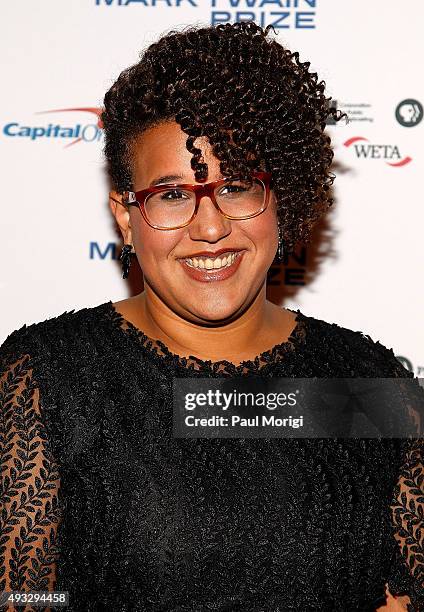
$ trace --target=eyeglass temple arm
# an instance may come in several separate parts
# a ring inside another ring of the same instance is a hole
[[[124,205],[133,205],[138,206],[138,204],[135,198],[135,193],[133,192],[125,192],[128,194],[128,200],[119,200],[110,195],[109,197],[114,201],[119,204]],[[133,198],[130,200],[129,198]]]

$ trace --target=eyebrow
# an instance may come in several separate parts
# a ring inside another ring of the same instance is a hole
[[[156,186],[160,184],[172,183],[178,180],[182,180],[184,178],[180,175],[165,175],[155,179],[151,182],[149,186]]]

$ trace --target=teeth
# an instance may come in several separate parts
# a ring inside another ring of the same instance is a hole
[[[222,257],[218,257],[213,259],[209,258],[195,258],[195,257],[184,259],[190,266],[196,268],[211,270],[215,270],[230,266],[235,260],[238,254],[233,252],[229,254]]]

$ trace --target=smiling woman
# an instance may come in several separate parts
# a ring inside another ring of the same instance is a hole
[[[145,291],[132,300],[125,300],[117,305],[118,310],[146,333],[169,344],[181,355],[189,355],[187,349],[201,357],[212,359],[225,358],[232,360],[251,358],[281,340],[285,330],[291,331],[294,315],[266,301],[264,278],[274,258],[278,240],[275,196],[270,190],[268,173],[258,173],[250,183],[238,177],[222,178],[219,162],[205,137],[198,138],[196,143],[208,168],[209,183],[199,182],[192,185],[191,155],[186,148],[187,136],[175,121],[165,121],[145,130],[133,145],[134,183],[133,206],[123,206],[130,195],[111,192],[111,207],[127,244],[133,244],[143,272]],[[199,335],[192,335],[193,325],[200,326]]]
[[[206,438],[182,438],[173,436],[173,381],[189,378],[194,390],[200,379],[260,379],[271,386],[276,378],[395,378],[413,390],[404,411],[418,423],[424,394],[416,379],[396,359],[392,351],[364,334],[276,305],[266,299],[267,271],[300,240],[308,241],[314,224],[332,203],[328,190],[334,178],[329,169],[333,154],[325,128],[328,117],[341,118],[324,93],[325,86],[300,58],[270,38],[270,33],[251,22],[170,32],[148,48],[137,64],[124,71],[104,97],[105,152],[111,177],[110,208],[123,236],[122,265],[126,278],[134,251],[144,276],[144,292],[129,298],[63,314],[12,332],[1,347],[0,450],[2,456],[0,591],[68,591],[70,612],[113,610],[141,612],[371,612],[375,610],[424,610],[424,474],[421,438]]]

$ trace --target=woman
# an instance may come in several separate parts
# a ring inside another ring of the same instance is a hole
[[[138,64],[124,71],[104,97],[105,150],[113,186],[109,205],[123,235],[122,265],[127,277],[133,249],[143,270],[145,291],[129,299],[72,312],[14,331],[3,344],[3,401],[2,591],[69,591],[69,611],[295,611],[424,610],[422,523],[424,505],[420,443],[396,439],[181,439],[172,436],[172,382],[174,378],[251,376],[272,377],[413,377],[394,357],[393,351],[359,333],[274,305],[266,300],[266,274],[274,258],[300,240],[307,241],[314,223],[332,202],[327,191],[334,177],[328,172],[333,153],[324,130],[328,115],[341,118],[324,97],[324,86],[298,57],[282,47],[254,22],[173,31],[148,48]]]

